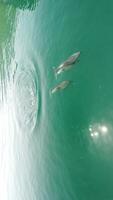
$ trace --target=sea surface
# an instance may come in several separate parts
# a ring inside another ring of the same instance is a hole
[[[113,1],[97,0],[94,1],[90,0],[39,0],[0,0],[0,200],[113,200],[113,19]],[[73,64],[71,69],[60,74],[56,77],[53,69],[57,67],[66,60],[73,54],[80,51],[79,63]],[[51,95],[51,90],[60,83],[65,80],[70,80],[70,85],[66,88]]]

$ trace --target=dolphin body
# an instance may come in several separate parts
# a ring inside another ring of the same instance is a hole
[[[65,71],[69,70],[72,66],[77,60],[80,55],[80,51],[77,52],[72,55],[65,61],[56,68],[54,70],[55,74],[57,75]]]
[[[66,80],[64,81],[63,81],[56,86],[52,89],[50,90],[51,94],[52,94],[60,90],[62,90],[66,88],[67,86],[68,88],[68,85],[72,82],[70,80]]]

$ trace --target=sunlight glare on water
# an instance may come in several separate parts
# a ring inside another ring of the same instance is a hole
[[[13,150],[14,134],[14,130],[12,113],[12,109],[8,103],[9,102],[4,102],[0,110],[0,199],[6,200],[11,199],[13,195],[12,194],[13,190],[12,189],[14,185],[13,183],[14,179],[14,163],[15,163],[14,159]]]

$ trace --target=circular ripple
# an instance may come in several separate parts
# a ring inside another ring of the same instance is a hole
[[[15,108],[16,118],[20,128],[25,131],[30,131],[31,133],[35,127],[37,120],[37,115],[39,108],[39,100],[38,85],[37,81],[38,79],[37,74],[34,67],[33,69],[33,66],[31,70],[31,66],[27,66],[27,68],[26,69],[18,67],[16,71],[14,82],[14,90]]]

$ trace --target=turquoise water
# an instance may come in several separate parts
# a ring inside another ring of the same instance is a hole
[[[1,150],[0,155],[0,199],[5,200],[62,200],[113,200],[113,157],[113,95],[112,91],[113,75],[113,58],[112,54],[113,50],[113,36],[112,15],[113,17],[112,1],[92,1],[72,0],[68,1],[40,0],[39,2],[31,1],[8,1],[0,3],[0,49],[1,53],[0,58],[1,67],[0,76],[1,80],[0,89],[1,87],[0,100],[1,104],[0,111],[0,144]],[[81,51],[79,62],[70,70],[61,74],[56,78],[53,72],[53,68],[58,66],[71,55],[77,51]],[[60,82],[65,80],[72,80],[72,84],[67,88],[50,96],[50,89]]]

